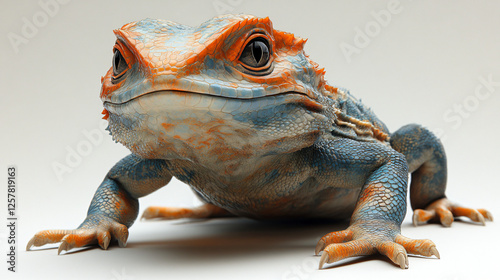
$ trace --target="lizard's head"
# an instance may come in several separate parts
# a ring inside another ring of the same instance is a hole
[[[323,69],[319,69],[303,52],[305,40],[288,33],[274,30],[270,19],[244,15],[226,15],[211,19],[197,27],[190,27],[169,21],[148,19],[128,24],[114,31],[117,37],[113,50],[112,66],[102,80],[101,98],[105,108],[105,118],[109,118],[110,130],[115,140],[122,143],[133,152],[147,158],[183,158],[195,161],[210,153],[219,157],[221,161],[248,156],[257,149],[263,154],[286,152],[300,149],[314,142],[325,119],[321,117],[323,109],[321,100],[325,93],[334,91],[323,79]],[[288,141],[291,137],[296,138],[295,142]]]

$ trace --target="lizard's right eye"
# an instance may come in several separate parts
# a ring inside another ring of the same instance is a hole
[[[127,62],[125,60],[123,56],[118,49],[115,49],[112,62],[113,66],[113,79],[118,79],[123,76],[123,75],[126,71],[128,68]]]

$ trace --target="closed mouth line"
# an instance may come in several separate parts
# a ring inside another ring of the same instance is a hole
[[[270,95],[258,96],[260,97],[246,98],[230,97],[226,96],[218,95],[202,92],[185,91],[179,90],[156,90],[158,91],[154,91],[146,92],[144,93],[134,97],[126,101],[118,103],[114,102],[108,100],[103,102],[103,104],[122,105],[123,105],[141,97],[152,94],[160,92],[166,92],[166,91],[182,93],[196,94],[215,97],[227,99],[238,100],[254,100],[277,96],[281,95],[294,94],[300,95],[309,98],[311,98],[305,94],[298,92],[292,91],[282,92]]]

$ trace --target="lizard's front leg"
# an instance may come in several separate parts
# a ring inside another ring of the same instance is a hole
[[[389,151],[389,154],[382,165],[375,170],[369,177],[361,191],[357,204],[352,217],[350,226],[344,231],[330,233],[322,237],[316,248],[316,254],[324,250],[320,263],[320,268],[326,263],[331,263],[352,256],[369,255],[378,252],[385,255],[402,268],[408,268],[408,261],[407,252],[425,256],[439,255],[434,243],[429,240],[413,240],[400,235],[400,227],[406,212],[407,172],[408,168],[404,156],[394,151]]]
[[[78,228],[73,230],[46,230],[38,232],[27,244],[27,251],[33,246],[42,246],[46,244],[61,242],[58,252],[97,243],[104,249],[107,249],[111,240],[116,239],[121,247],[125,247],[128,236],[128,229],[134,222],[137,217],[139,207],[138,198],[149,194],[167,184],[172,178],[167,168],[168,163],[164,160],[150,160],[140,158],[132,154],[119,161],[108,173],[96,192],[89,207],[86,218]]]

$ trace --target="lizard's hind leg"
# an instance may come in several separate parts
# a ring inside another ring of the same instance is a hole
[[[168,220],[185,218],[202,219],[206,218],[229,217],[234,216],[233,214],[226,210],[212,204],[207,203],[198,207],[189,208],[173,207],[165,207],[151,206],[146,209],[143,213],[141,219],[161,219]]]
[[[414,211],[413,220],[414,225],[422,224],[431,221],[440,221],[442,225],[450,227],[455,217],[465,216],[476,222],[483,224],[485,220],[493,220],[492,214],[483,209],[476,209],[461,207],[447,199],[445,194],[447,175],[447,164],[444,149],[440,141],[433,133],[419,125],[411,124],[401,128],[391,135],[390,145],[399,152],[405,155],[411,175],[410,194],[411,207]]]

